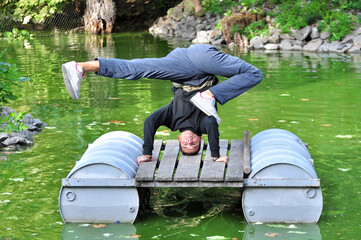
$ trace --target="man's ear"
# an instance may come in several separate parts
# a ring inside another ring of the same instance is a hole
[[[180,135],[178,135],[178,140],[180,143]]]

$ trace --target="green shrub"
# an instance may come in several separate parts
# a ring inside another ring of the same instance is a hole
[[[342,1],[330,0],[310,1],[306,2],[301,0],[293,1],[289,1],[285,0],[279,7],[279,13],[275,16],[276,21],[275,22],[280,24],[281,32],[288,32],[290,28],[298,29],[310,25],[319,21],[319,30],[321,31],[328,30],[331,34],[330,41],[336,40],[340,40],[353,29],[353,22],[358,21],[353,15],[341,10],[341,9],[352,9],[350,8],[359,9],[361,6],[361,0],[355,1]],[[338,7],[340,10],[333,10]]]
[[[342,1],[340,7],[342,10],[347,11],[351,9],[355,9],[357,11],[361,10],[361,0],[344,0],[346,1]],[[335,2],[337,3],[339,2],[337,1]],[[336,1],[332,1],[334,2]]]
[[[291,27],[295,29],[299,29],[306,26],[314,23],[318,20],[322,19],[323,14],[326,8],[324,1],[311,1],[308,3],[304,4],[304,2],[300,0],[294,2],[292,1],[286,1],[282,3],[279,7],[279,12],[276,16],[276,23],[280,23],[280,27],[284,32],[288,32]]]
[[[24,30],[20,30],[16,28],[15,28],[10,32],[4,32],[3,35],[7,38],[15,39],[19,38],[21,39],[25,38],[29,38],[30,37],[30,33],[28,31]]]
[[[244,6],[251,7],[260,6],[264,3],[267,2],[271,4],[272,5],[276,5],[281,3],[282,2],[284,1],[280,0],[242,0],[241,3]]]
[[[256,0],[242,0],[241,3],[243,6],[252,7],[256,2]]]
[[[7,133],[14,132],[18,132],[23,130],[27,130],[28,128],[22,121],[22,119],[25,114],[26,113],[18,113],[14,112],[12,113],[11,113],[7,116],[6,117],[2,115],[0,117],[0,123],[3,127],[4,126],[3,132]]]
[[[243,29],[240,28],[242,27],[238,24],[232,27],[231,32],[234,37],[234,34],[238,32],[239,33],[242,35],[246,36],[249,39],[251,39],[257,36],[263,35],[267,35],[269,30],[265,21],[264,20],[260,20],[252,23],[248,26]]]
[[[232,37],[233,35],[234,37],[234,34],[238,32],[238,33],[242,33],[242,31],[239,24],[238,24],[234,26],[233,26],[231,30]]]
[[[324,19],[320,21],[319,26],[319,30],[322,31],[329,31],[331,35],[330,37],[330,41],[339,40],[340,40],[349,33],[350,33],[353,28],[353,24],[352,24],[356,19],[356,17],[350,14],[346,13],[342,11],[336,11],[330,10],[326,12]]]
[[[3,61],[3,56],[5,52],[5,50],[1,52],[0,53],[0,103],[8,103],[9,100],[15,100],[18,98],[14,95],[13,91],[13,87],[15,86],[19,86],[19,83],[31,80],[28,78],[20,76],[19,70],[16,66],[16,64],[13,64],[6,62]]]
[[[269,30],[267,26],[267,24],[264,20],[260,20],[252,23],[244,29],[243,34],[244,35],[249,39],[251,39],[257,36],[263,35],[267,35]]]
[[[217,0],[203,0],[202,3],[203,10],[206,12],[210,12],[215,14],[217,15],[221,15],[221,16],[228,11],[229,11],[236,5],[236,1],[232,0],[225,0],[221,1]]]

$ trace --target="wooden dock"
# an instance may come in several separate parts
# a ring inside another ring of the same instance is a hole
[[[220,140],[220,156],[228,155],[229,159],[228,166],[223,162],[214,162],[210,154],[210,150],[202,140],[201,148],[198,154],[193,156],[185,156],[180,153],[179,144],[178,140],[169,140],[166,144],[161,140],[155,140],[154,145],[153,156],[155,160],[151,162],[142,162],[139,167],[135,178],[136,186],[139,187],[243,187],[243,178],[250,173],[250,157],[249,136],[248,131],[244,131],[244,140]]]

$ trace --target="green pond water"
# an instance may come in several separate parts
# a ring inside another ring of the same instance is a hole
[[[190,43],[174,40],[156,39],[145,33],[128,33],[100,36],[56,33],[51,36],[39,36],[29,40],[0,41],[0,51],[7,48],[7,56],[15,60],[21,72],[32,80],[16,90],[18,100],[7,105],[19,111],[28,113],[48,124],[43,132],[34,136],[34,146],[16,153],[6,150],[2,152],[9,160],[0,162],[0,239],[273,239],[361,239],[361,183],[360,179],[361,151],[361,55],[303,53],[297,52],[238,52],[220,48],[224,52],[240,57],[261,69],[264,75],[263,83],[219,108],[219,114],[222,120],[220,131],[221,139],[241,139],[244,130],[249,130],[251,137],[263,130],[271,128],[282,128],[294,133],[309,145],[309,150],[315,162],[315,168],[321,183],[324,202],[321,218],[317,224],[304,225],[274,224],[247,224],[242,212],[240,189],[156,189],[151,199],[151,210],[131,224],[109,224],[105,226],[81,224],[64,224],[59,211],[58,198],[62,178],[66,176],[91,142],[107,132],[121,130],[130,132],[142,138],[143,121],[152,112],[169,102],[172,98],[171,83],[166,81],[144,79],[136,81],[109,79],[90,74],[83,81],[80,101],[73,101],[65,90],[61,73],[61,64],[71,60],[84,61],[98,57],[130,59],[148,57],[163,57],[176,47],[187,47]],[[160,128],[156,139],[176,139],[178,134]]]

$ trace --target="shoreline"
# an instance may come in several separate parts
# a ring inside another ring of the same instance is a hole
[[[201,17],[196,18],[194,15],[189,15],[186,10],[185,3],[181,2],[176,7],[169,9],[166,16],[161,17],[156,20],[152,27],[149,28],[149,32],[154,36],[162,38],[180,38],[195,44],[199,43],[217,45],[225,45],[231,49],[238,48],[245,51],[252,50],[274,50],[327,53],[340,53],[361,54],[361,26],[355,23],[355,29],[340,41],[330,41],[329,39],[332,33],[326,31],[322,32],[318,31],[317,24],[310,25],[298,30],[291,29],[289,33],[283,33],[273,25],[274,20],[268,16],[265,18],[268,28],[268,35],[264,36],[257,36],[251,39],[248,39],[238,33],[232,34],[232,28],[237,24],[242,24],[244,26],[260,19],[259,15],[246,12],[233,13],[231,16],[227,16],[222,18],[208,13]]]
[[[22,119],[16,122],[12,119],[2,123],[1,127],[0,138],[0,151],[6,150],[15,151],[25,148],[33,146],[34,142],[32,136],[41,132],[43,128],[47,126],[47,124],[42,122],[40,119],[34,118],[29,114],[25,114]],[[16,131],[12,131],[6,134],[4,131],[5,126],[7,125],[9,121],[13,121],[16,126],[20,122],[27,126],[27,130]],[[1,113],[0,114],[1,117],[8,117],[10,113],[17,112],[17,111],[9,107],[5,106],[0,106]],[[7,160],[6,156],[0,156],[0,160]]]

